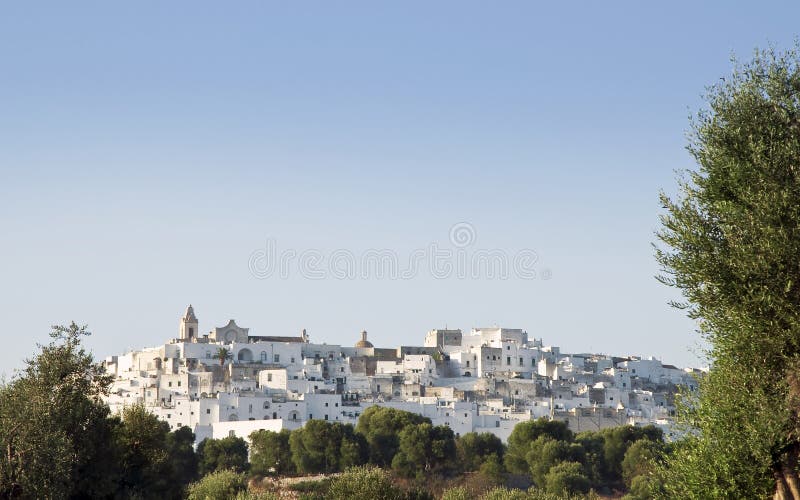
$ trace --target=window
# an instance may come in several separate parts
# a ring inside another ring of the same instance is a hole
[[[277,412],[273,412],[272,417],[273,419],[277,419]]]
[[[230,430],[228,435],[230,436],[228,437],[235,437],[235,432],[234,430]]]
[[[324,420],[326,420],[327,422],[328,418],[328,414],[325,414],[324,416]]]
[[[169,387],[172,387],[172,381],[169,381],[168,384]]]
[[[274,361],[275,363],[279,363],[280,361],[280,355],[278,354],[274,354]]]
[[[309,415],[308,419],[311,420],[313,420],[313,414],[309,414]]]
[[[470,367],[470,362],[468,359],[466,362],[466,367],[470,368],[468,367]]]
[[[510,366],[511,362],[511,358],[509,355],[507,358],[507,365]]]
[[[267,361],[267,355],[266,351],[261,351],[260,356],[261,362],[264,363]]]
[[[519,366],[523,366],[524,365],[524,361],[523,357],[520,357],[519,360]]]
[[[329,403],[327,401],[325,404],[325,407],[329,407]]]
[[[206,409],[206,414],[210,414],[210,409]]]
[[[510,345],[507,345],[507,350],[510,350]]]
[[[253,407],[253,405],[251,404],[249,404],[249,413],[252,413]]]
[[[189,330],[189,337],[193,337],[194,336],[194,332],[193,328],[190,327]]]
[[[182,386],[181,385],[181,381],[178,381],[177,384],[178,387]]]
[[[341,367],[340,370],[340,372],[344,372],[344,367]]]
[[[291,363],[295,363],[295,357],[291,357],[290,361]]]
[[[270,382],[272,381],[272,373],[268,373],[267,376],[267,381]]]

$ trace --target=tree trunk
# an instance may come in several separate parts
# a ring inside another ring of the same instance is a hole
[[[775,471],[774,474],[776,485],[776,490],[773,496],[773,500],[789,500],[790,497],[788,495],[790,494],[787,486],[783,478],[781,473]]]
[[[775,468],[773,472],[776,484],[775,491],[773,496],[774,500],[800,500],[800,477],[797,471],[797,447],[793,446],[792,448]]]
[[[800,478],[798,478],[797,467],[797,454],[794,448],[788,455],[786,460],[783,464],[782,471],[783,477],[791,493],[793,500],[800,500]]]

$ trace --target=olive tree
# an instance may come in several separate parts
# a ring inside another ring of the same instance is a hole
[[[680,291],[685,299],[674,303],[696,321],[700,333],[707,342],[711,372],[700,381],[698,393],[685,397],[682,414],[692,436],[676,448],[667,464],[667,496],[675,498],[764,498],[773,494],[778,498],[800,498],[800,482],[797,471],[800,442],[798,372],[800,362],[800,59],[796,49],[787,52],[757,51],[750,63],[735,63],[734,71],[707,90],[707,107],[693,120],[688,149],[698,165],[680,180],[678,196],[661,195],[664,212],[655,256],[663,269],[658,279]]]

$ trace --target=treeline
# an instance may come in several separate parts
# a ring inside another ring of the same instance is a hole
[[[119,415],[113,415],[101,398],[111,382],[80,344],[86,329],[73,325],[53,329],[54,341],[28,362],[24,372],[0,388],[0,498],[207,498],[228,498],[245,492],[248,478],[348,472],[347,478],[390,477],[404,485],[403,495],[408,498],[430,498],[447,490],[451,496],[466,488],[474,498],[494,486],[505,486],[509,477],[528,478],[538,493],[557,495],[581,495],[591,491],[610,492],[630,489],[632,498],[645,498],[659,487],[655,467],[667,451],[659,429],[652,427],[622,427],[574,435],[563,422],[541,420],[521,423],[514,428],[507,447],[495,435],[470,433],[457,437],[448,426],[434,426],[427,417],[386,407],[372,406],[363,411],[356,426],[313,419],[299,430],[275,432],[261,430],[250,434],[250,447],[243,438],[205,439],[194,450],[195,435],[186,427],[174,431],[140,405],[128,407]],[[326,488],[338,483],[338,489],[354,487],[340,482],[322,485],[321,498],[332,495]]]
[[[400,477],[426,480],[432,477],[451,477],[468,472],[480,472],[485,483],[503,485],[505,473],[529,476],[536,488],[553,494],[585,494],[592,490],[606,492],[631,490],[631,498],[650,498],[654,489],[659,487],[656,468],[668,451],[661,430],[653,426],[642,427],[624,426],[593,432],[572,433],[564,422],[541,420],[517,423],[506,447],[497,436],[487,433],[468,433],[457,438],[447,426],[432,426],[430,420],[418,415],[385,407],[372,406],[363,413],[356,426],[312,420],[304,427],[291,432],[284,430],[279,433],[263,430],[251,434],[251,473],[261,475],[279,475],[341,472],[351,467],[368,464],[393,470]]]

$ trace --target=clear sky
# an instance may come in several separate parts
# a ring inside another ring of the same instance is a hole
[[[732,53],[747,59],[755,47],[789,48],[798,34],[799,4],[760,2],[737,8],[730,2],[468,2],[97,2],[5,2],[0,9],[0,341],[0,371],[9,374],[46,339],[50,324],[74,321],[91,325],[90,345],[98,357],[160,343],[177,335],[179,315],[192,302],[204,332],[233,318],[256,334],[295,335],[306,327],[313,341],[352,344],[364,328],[376,345],[419,344],[429,328],[502,325],[521,328],[565,350],[650,355],[678,365],[700,364],[691,351],[698,341],[691,322],[666,304],[675,294],[658,283],[651,245],[658,225],[658,190],[674,191],[674,171],[693,166],[684,148],[689,115],[702,106],[703,88],[729,72]],[[310,279],[291,266],[287,277],[254,278],[249,262],[271,240],[278,251],[317,252],[325,259],[339,249],[358,257],[371,249],[391,249],[404,264],[417,248],[453,248],[449,228],[464,221],[474,234],[466,251],[504,250],[510,257],[526,249],[537,252],[536,278],[436,277],[423,269],[408,279],[368,277]]]

